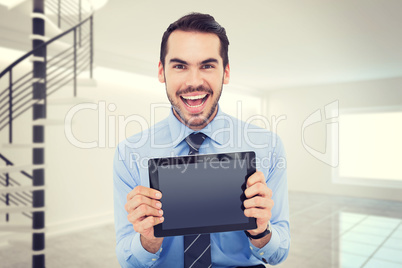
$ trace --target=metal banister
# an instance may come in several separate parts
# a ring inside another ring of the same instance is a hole
[[[7,165],[14,165],[14,163],[12,162],[2,154],[0,152],[0,159],[2,159],[6,164]],[[24,171],[19,172],[30,179],[32,179],[32,175],[29,174]]]
[[[92,22],[93,16],[93,14],[81,22],[77,25],[62,33],[50,39],[46,42],[40,45],[34,49],[22,56],[7,67],[0,73],[0,78],[2,77],[14,67],[21,62],[30,56],[35,52],[44,47],[50,44],[78,28],[79,27],[89,20]]]
[[[9,143],[12,144],[13,132],[13,120],[31,108],[33,112],[33,120],[38,120],[33,126],[33,144],[44,144],[45,126],[43,122],[46,118],[47,97],[67,84],[73,82],[74,86],[74,97],[77,93],[77,78],[80,73],[89,69],[90,78],[92,78],[93,68],[93,12],[91,7],[89,12],[83,9],[82,0],[78,0],[74,3],[70,1],[63,1],[63,7],[61,0],[33,0],[33,27],[31,36],[33,49],[16,60],[0,73],[0,79],[8,75],[8,87],[0,92],[0,130],[9,125]],[[44,185],[45,181],[44,158],[44,146],[38,147],[33,146],[32,166],[26,166],[28,168],[34,167],[31,175],[22,170],[25,166],[15,166],[11,161],[0,153],[0,160],[4,161],[8,167],[1,167],[4,175],[0,174],[0,186],[7,187],[0,190],[0,202],[4,202],[7,206],[11,204],[19,207],[12,207],[1,210],[6,214],[6,220],[9,221],[9,213],[20,212],[32,219],[32,227],[35,231],[32,236],[32,268],[45,268],[45,197]],[[44,15],[46,7],[53,13],[56,9],[58,28],[63,32],[48,40],[45,36],[45,22],[49,18]],[[30,56],[33,63],[33,70],[16,78],[16,67]],[[32,181],[32,186],[21,185],[16,179],[11,177],[9,173],[18,171]],[[59,40],[62,41],[74,39],[72,46],[66,49],[52,44]],[[70,27],[64,31],[61,27],[62,22],[65,28]],[[48,52],[51,52],[52,56],[48,61]],[[86,19],[82,20],[83,15],[90,15]]]

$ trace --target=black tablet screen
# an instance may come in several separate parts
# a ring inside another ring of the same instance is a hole
[[[195,234],[245,230],[256,229],[256,218],[247,218],[244,214],[243,202],[247,178],[256,172],[255,163],[255,152],[235,152],[228,153],[158,158],[149,159],[149,169],[150,187],[162,191],[162,209],[164,213],[164,222],[154,227],[154,233],[156,237],[160,237]]]
[[[239,223],[248,223],[249,219],[244,214],[242,207],[242,197],[244,184],[247,173],[247,166],[244,160],[234,160],[222,162],[217,161],[198,163],[191,163],[179,165],[161,166],[158,167],[160,189],[163,189],[163,194],[162,201],[165,220],[162,226],[164,230],[172,229],[211,226]]]

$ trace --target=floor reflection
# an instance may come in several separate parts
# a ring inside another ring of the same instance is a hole
[[[288,259],[278,267],[284,268],[303,267],[316,267],[324,268],[328,267],[339,268],[375,268],[402,267],[402,202],[396,202],[377,200],[299,193],[290,193],[290,206],[291,234],[292,238],[291,249]]]

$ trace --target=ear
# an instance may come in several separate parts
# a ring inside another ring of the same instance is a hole
[[[229,63],[228,63],[225,68],[224,71],[223,84],[228,84],[230,79],[230,68]]]
[[[161,61],[159,61],[158,68],[158,78],[161,83],[165,83],[165,80],[164,69],[163,65]]]

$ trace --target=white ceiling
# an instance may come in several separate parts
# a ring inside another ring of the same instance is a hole
[[[156,77],[161,36],[169,24],[183,15],[193,11],[209,13],[226,28],[230,42],[229,51],[232,84],[266,90],[290,87],[365,80],[402,76],[402,0],[350,0],[346,1],[304,0],[273,0],[229,1],[149,0],[109,0],[104,6],[95,12],[95,58],[96,64],[149,75]]]
[[[231,66],[231,83],[253,87],[257,89],[274,89],[293,86],[332,83],[402,76],[402,0],[371,0],[327,1],[286,0],[218,1],[207,0],[203,1],[174,0],[167,1],[110,0],[107,4],[96,13],[96,47],[100,58],[113,56],[116,61],[125,58],[124,67],[129,70],[155,75],[158,60],[161,35],[169,24],[183,15],[193,11],[209,13],[226,28],[230,40],[229,55]]]

